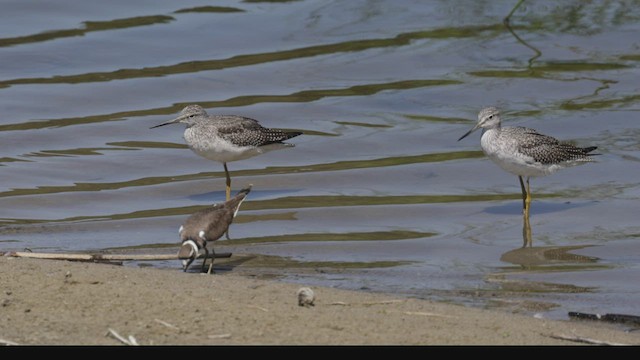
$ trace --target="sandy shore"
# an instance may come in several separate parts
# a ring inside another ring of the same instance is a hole
[[[393,344],[448,345],[500,344],[519,345],[575,345],[580,343],[556,338],[560,336],[594,339],[611,343],[640,344],[640,332],[627,333],[619,328],[602,324],[572,321],[553,321],[496,311],[468,308],[462,306],[382,295],[325,288],[313,288],[316,298],[314,307],[298,307],[296,292],[301,286],[269,280],[261,280],[229,272],[211,275],[182,272],[178,269],[142,268],[89,263],[4,257],[0,257],[0,341],[5,344],[31,345],[36,344],[117,345],[124,344],[109,333],[109,328],[125,338],[133,337],[141,345],[181,345],[340,344]]]

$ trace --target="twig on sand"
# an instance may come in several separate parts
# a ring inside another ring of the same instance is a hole
[[[339,305],[344,306],[361,305],[365,306],[378,305],[382,305],[398,303],[404,302],[407,300],[386,300],[384,301],[364,302],[354,303],[350,303],[339,301],[333,302],[329,304],[332,305]]]
[[[158,319],[155,319],[153,320],[169,328],[180,331],[181,329],[176,326],[162,320]]]
[[[134,346],[138,346],[137,340],[131,335],[129,335],[128,339],[127,339],[120,335],[114,330],[110,328],[108,330],[108,335],[112,335],[114,337],[118,340],[127,345]]]
[[[231,338],[231,334],[229,333],[225,334],[209,335],[207,337],[210,339],[226,339]]]
[[[630,344],[614,343],[601,340],[593,339],[577,336],[570,336],[559,334],[561,335],[551,334],[542,334],[543,336],[547,336],[551,338],[562,340],[571,341],[581,343],[597,345],[623,346],[627,346]]]
[[[269,310],[263,307],[255,305],[247,305],[247,307],[251,308],[255,308],[261,310],[265,312],[269,312]]]
[[[0,338],[0,345],[7,346],[15,345],[19,345],[18,343],[8,340]]]
[[[403,300],[399,299],[397,300],[389,300],[381,301],[367,302],[361,303],[364,305],[381,305],[397,303],[406,302],[406,300]]]
[[[404,314],[409,315],[429,316],[434,317],[456,318],[459,318],[456,316],[441,314],[434,313],[428,312],[417,312],[405,311]]]

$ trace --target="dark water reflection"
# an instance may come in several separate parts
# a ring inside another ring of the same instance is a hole
[[[640,256],[638,214],[640,150],[636,120],[638,112],[640,2],[526,1],[510,16],[510,30],[502,23],[517,1],[250,1],[209,4],[201,1],[120,1],[106,2],[65,0],[46,5],[33,1],[5,1],[0,12],[0,108],[0,251],[30,248],[35,251],[171,252],[177,250],[177,227],[191,213],[224,198],[224,172],[221,165],[199,158],[187,149],[179,131],[150,132],[149,127],[172,118],[187,104],[198,103],[212,113],[231,113],[256,118],[266,126],[303,131],[294,148],[228,164],[236,186],[255,185],[230,231],[232,240],[217,242],[215,248],[235,254],[218,265],[223,269],[308,284],[389,292],[565,318],[567,312],[637,313],[638,284],[627,280],[640,276]],[[521,194],[517,181],[483,156],[477,135],[464,144],[455,141],[474,121],[479,108],[488,105],[502,106],[507,124],[529,126],[562,139],[599,147],[599,161],[532,181],[531,247],[522,248]],[[179,263],[161,262],[150,266],[179,268]]]

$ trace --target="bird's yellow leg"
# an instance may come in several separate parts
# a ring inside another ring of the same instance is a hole
[[[529,218],[529,213],[531,201],[532,200],[531,196],[529,180],[529,177],[527,177],[526,184],[527,185],[525,202],[525,206],[527,218]]]
[[[231,180],[229,172],[227,166],[226,162],[224,163],[223,163],[226,176],[226,201],[230,200],[231,190]]]
[[[530,211],[531,195],[530,188],[529,179],[527,176],[526,185],[526,195],[524,200],[523,223],[523,237],[524,243],[523,247],[532,246],[532,235],[530,223]]]
[[[227,166],[226,162],[224,163],[223,163],[225,171],[226,177],[226,201],[230,201],[231,189],[231,181],[229,172]],[[229,231],[228,227],[225,232],[225,236],[227,240],[230,240]]]
[[[529,219],[528,214],[524,214],[523,217],[523,248],[530,247],[532,246],[532,235],[530,223]]]

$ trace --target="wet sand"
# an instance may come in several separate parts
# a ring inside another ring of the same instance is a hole
[[[296,293],[300,285],[260,279],[231,272],[210,275],[184,272],[174,269],[141,268],[92,263],[16,258],[0,257],[0,339],[4,344],[37,345],[120,345],[124,343],[109,333],[109,328],[128,340],[131,335],[139,345],[251,345],[272,344],[285,345],[304,344],[339,345],[345,344],[410,345],[575,345],[580,342],[559,339],[558,337],[585,338],[612,343],[640,344],[640,332],[626,332],[618,327],[588,322],[547,320],[502,312],[386,295],[315,287],[315,307],[302,307],[298,305]]]

